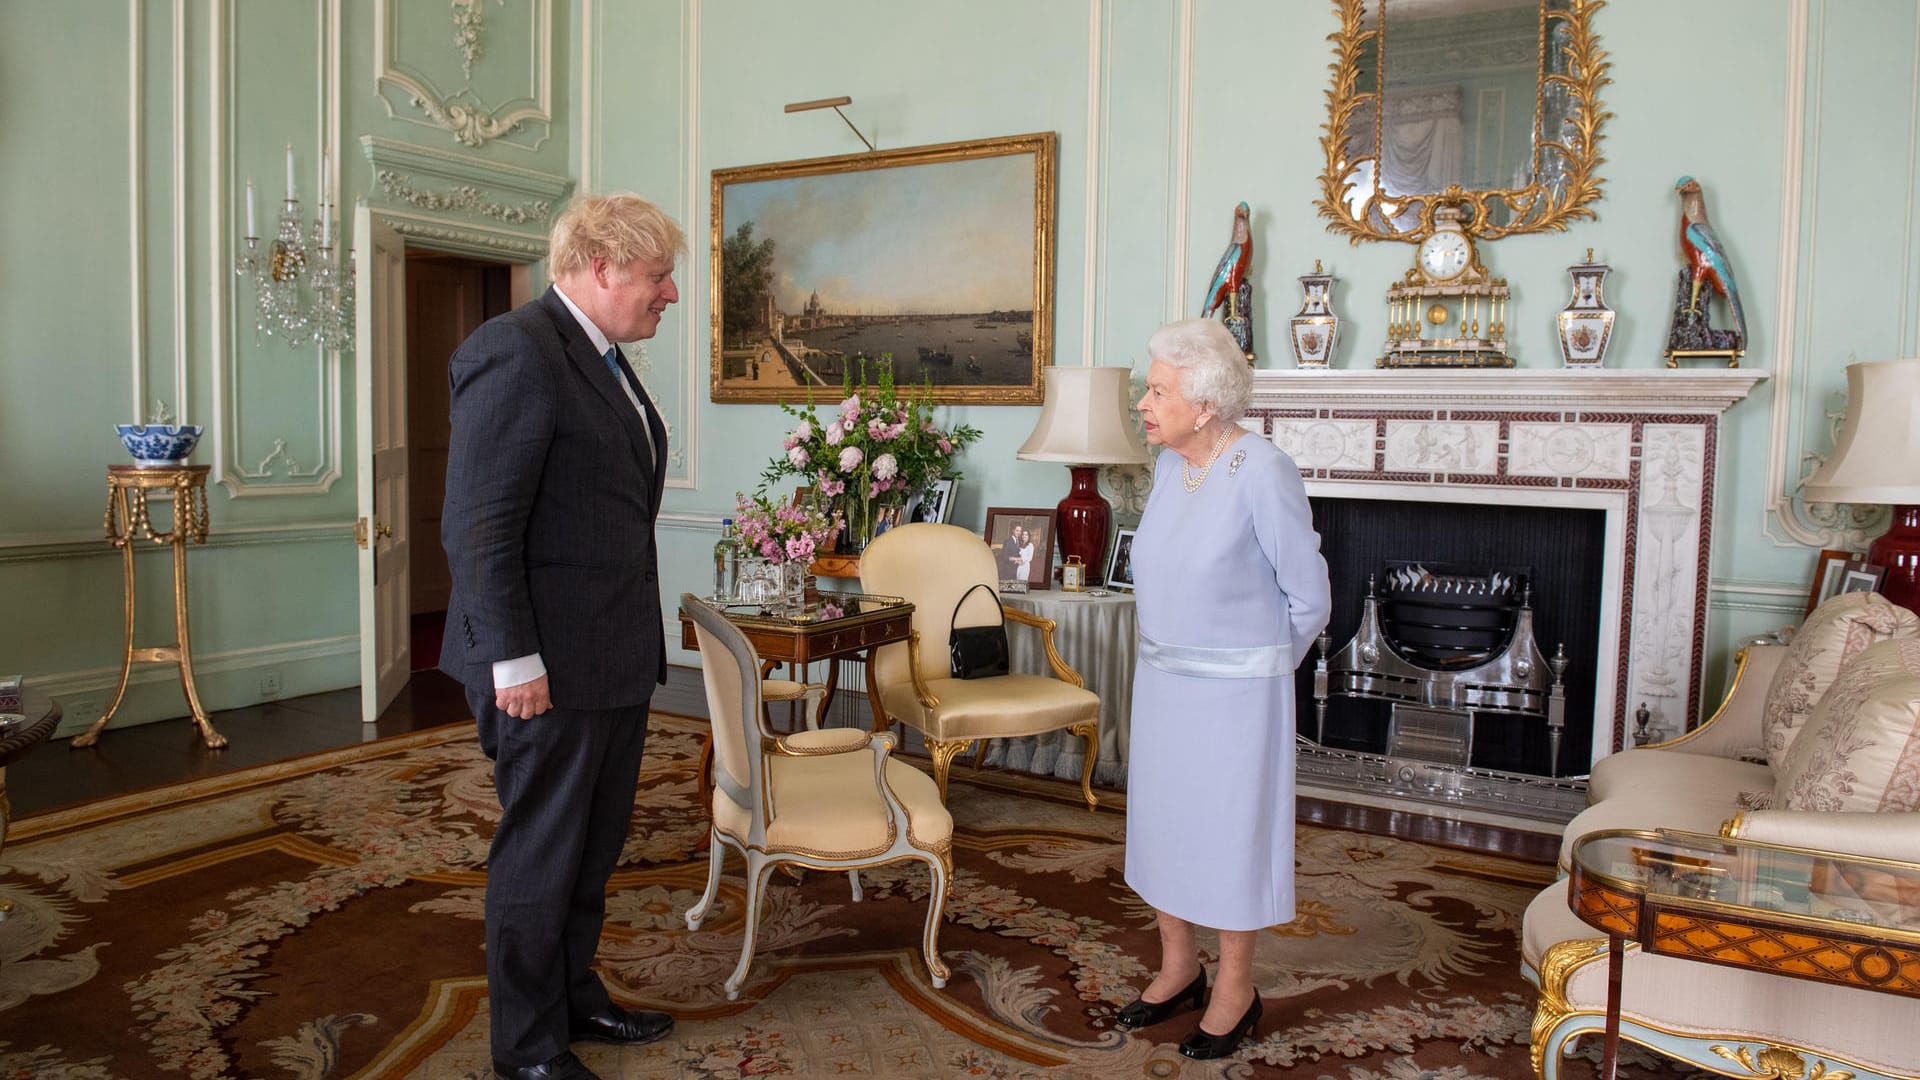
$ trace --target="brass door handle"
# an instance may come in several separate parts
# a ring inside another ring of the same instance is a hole
[[[374,527],[374,536],[382,538],[390,538],[392,535],[392,526],[382,523],[376,523]]]
[[[363,550],[368,548],[370,543],[368,518],[362,517],[357,520],[354,527],[355,538],[357,546]],[[375,523],[372,529],[372,535],[381,538],[390,538],[392,534],[392,526],[382,523]]]

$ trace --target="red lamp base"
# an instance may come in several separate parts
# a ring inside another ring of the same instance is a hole
[[[1085,580],[1088,585],[1102,584],[1104,577],[1104,561],[1111,523],[1111,508],[1097,488],[1098,466],[1069,466],[1072,477],[1071,491],[1057,506],[1057,527],[1063,563],[1068,556],[1078,556],[1086,567]]]
[[[1880,591],[1889,601],[1920,614],[1920,505],[1900,505],[1894,507],[1892,527],[1872,543],[1868,552],[1868,563],[1887,568]]]

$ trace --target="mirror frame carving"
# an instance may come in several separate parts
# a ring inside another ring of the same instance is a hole
[[[1367,0],[1333,0],[1342,26],[1327,38],[1334,43],[1333,83],[1326,92],[1328,115],[1321,141],[1325,159],[1317,208],[1328,221],[1327,231],[1346,235],[1352,245],[1364,240],[1393,240],[1416,243],[1433,232],[1435,210],[1445,204],[1470,208],[1467,233],[1488,241],[1510,234],[1566,230],[1574,220],[1598,218],[1588,204],[1598,200],[1603,179],[1595,171],[1606,159],[1598,152],[1602,123],[1613,115],[1602,108],[1598,91],[1611,81],[1607,57],[1592,28],[1592,16],[1606,0],[1570,0],[1569,11],[1552,10],[1542,1],[1542,49],[1550,39],[1549,22],[1557,18],[1569,24],[1565,50],[1568,74],[1542,74],[1538,93],[1544,94],[1549,85],[1560,84],[1571,98],[1565,127],[1572,133],[1559,140],[1540,139],[1533,150],[1534,172],[1546,153],[1556,150],[1566,162],[1567,183],[1558,193],[1539,182],[1520,189],[1468,190],[1456,184],[1441,192],[1389,195],[1377,188],[1355,214],[1348,211],[1349,177],[1356,163],[1377,157],[1348,157],[1349,130],[1361,105],[1375,103],[1377,155],[1381,92],[1357,90],[1360,52],[1368,40],[1383,31],[1366,29],[1362,21]],[[1502,201],[1512,213],[1509,225],[1489,224],[1488,206]],[[1406,232],[1393,228],[1389,220],[1417,207],[1419,222]]]

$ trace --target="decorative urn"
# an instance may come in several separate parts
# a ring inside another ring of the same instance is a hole
[[[1320,260],[1316,260],[1313,273],[1299,277],[1304,295],[1303,305],[1299,313],[1290,320],[1290,341],[1298,367],[1324,369],[1329,367],[1337,342],[1340,319],[1330,308],[1331,274],[1323,272]]]
[[[1571,301],[1558,315],[1558,334],[1565,368],[1597,368],[1603,365],[1616,313],[1605,305],[1602,295],[1602,284],[1611,267],[1593,262],[1593,249],[1588,248],[1585,263],[1573,265],[1567,269],[1574,285]]]

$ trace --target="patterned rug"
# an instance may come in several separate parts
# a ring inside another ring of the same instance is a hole
[[[853,904],[844,875],[775,876],[742,999],[729,1003],[720,988],[740,949],[741,866],[732,860],[719,906],[696,933],[682,919],[705,885],[706,820],[694,792],[701,722],[656,715],[631,839],[614,880],[600,964],[617,1000],[674,1012],[675,1035],[647,1048],[576,1048],[606,1078],[732,1078],[762,1075],[920,1077],[1328,1077],[1337,1080],[1462,1080],[1531,1077],[1526,1045],[1534,992],[1518,975],[1517,941],[1524,904],[1551,876],[1546,867],[1370,835],[1302,826],[1299,835],[1299,919],[1262,935],[1257,974],[1267,1008],[1259,1037],[1229,1062],[1189,1062],[1176,1052],[1196,1013],[1132,1037],[1113,1027],[1112,1015],[1146,983],[1157,952],[1152,913],[1122,882],[1124,814],[1108,806],[1089,814],[1073,784],[959,769],[952,790],[956,874],[939,945],[955,974],[946,990],[932,988],[917,951],[928,886],[924,866],[903,864],[863,874],[865,901]],[[7,840],[0,884],[17,908],[0,926],[0,1078],[489,1078],[482,922],[485,852],[498,804],[471,725],[458,725],[21,820]],[[1628,1048],[1624,1075],[1673,1075]]]

